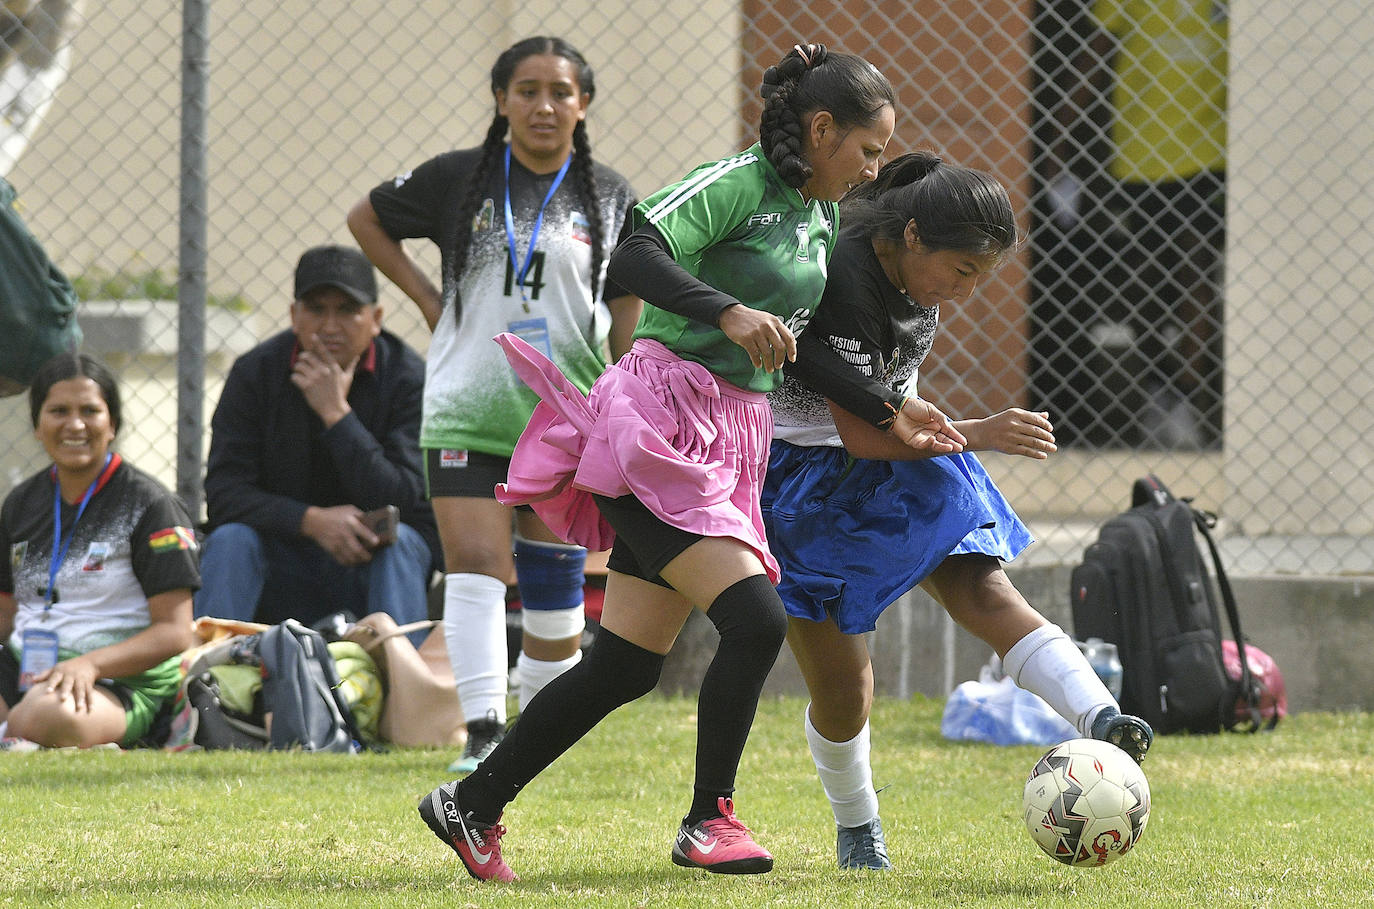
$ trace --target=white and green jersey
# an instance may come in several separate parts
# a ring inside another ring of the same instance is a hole
[[[420,447],[469,450],[509,457],[539,398],[517,378],[493,337],[511,331],[546,354],[585,393],[603,370],[611,314],[605,304],[604,259],[597,300],[591,297],[591,227],[575,171],[570,169],[547,204],[522,291],[512,265],[505,224],[505,175],[499,162],[488,176],[481,206],[469,225],[457,225],[457,212],[480,164],[480,148],[445,153],[374,189],[370,197],[384,230],[395,239],[426,237],[435,242],[441,253],[443,308],[427,353]],[[536,218],[556,174],[536,175],[511,159],[510,197],[517,258],[524,264]],[[636,199],[622,176],[599,164],[594,166],[603,230],[604,256],[608,258]],[[453,243],[460,228],[473,232],[465,269],[455,277],[452,262]]]
[[[635,227],[651,223],[665,239],[675,260],[693,276],[747,306],[778,315],[795,335],[802,331],[820,301],[825,286],[828,249],[839,218],[836,203],[824,201],[805,202],[800,192],[783,181],[757,144],[737,155],[695,168],[686,178],[653,194],[634,209]],[[782,371],[768,373],[753,366],[747,353],[716,328],[647,304],[634,334],[657,340],[684,359],[700,363],[725,380],[751,391],[769,392],[782,380]]]

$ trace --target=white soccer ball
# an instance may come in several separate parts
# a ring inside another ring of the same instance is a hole
[[[1050,749],[1034,765],[1023,792],[1023,816],[1030,835],[1044,852],[1062,863],[1079,867],[1093,867],[1107,864],[1131,850],[1144,833],[1150,813],[1150,794],[1147,780],[1137,763],[1117,746],[1093,739],[1071,739]]]

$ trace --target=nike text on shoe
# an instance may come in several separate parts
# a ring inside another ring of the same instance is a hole
[[[875,818],[867,824],[854,827],[837,826],[837,855],[839,868],[847,870],[892,870],[892,865],[888,856],[882,826],[879,818]]]
[[[494,880],[507,882],[519,879],[504,861],[501,854],[500,840],[506,831],[499,823],[489,825],[474,821],[461,810],[457,800],[457,780],[438,787],[420,801],[418,811],[431,831],[457,853],[471,877],[484,881]]]
[[[680,828],[672,852],[672,861],[679,866],[701,868],[709,872],[735,874],[766,873],[772,869],[773,857],[753,841],[749,829],[735,817],[732,799],[722,797],[717,800],[722,816],[707,819],[687,828],[686,824]]]
[[[1145,720],[1131,715],[1122,714],[1113,707],[1104,707],[1093,721],[1091,732],[1092,738],[1108,742],[1122,749],[1138,763],[1142,762],[1152,743],[1153,737],[1152,729]]]
[[[490,710],[484,719],[471,721],[467,725],[467,738],[462,755],[447,768],[449,773],[468,775],[492,752],[504,737],[505,729],[502,723],[497,718],[494,710]]]

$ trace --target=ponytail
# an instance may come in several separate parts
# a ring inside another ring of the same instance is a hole
[[[875,180],[849,191],[841,202],[841,219],[846,229],[856,229],[866,236],[901,243],[908,223],[914,222],[920,242],[929,251],[953,249],[978,255],[1002,257],[1020,244],[1014,214],[1006,189],[989,173],[947,163],[932,151],[924,150],[899,156],[882,167]]]

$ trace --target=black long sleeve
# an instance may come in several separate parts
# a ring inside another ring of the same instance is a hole
[[[879,429],[888,429],[905,399],[902,394],[863,374],[843,358],[815,332],[807,331],[798,336],[798,360],[785,366],[786,373],[839,406]]]
[[[619,243],[609,259],[607,279],[648,303],[661,309],[718,328],[720,316],[727,307],[739,304],[738,300],[695,278],[672,257],[666,241],[655,227],[646,224]]]

